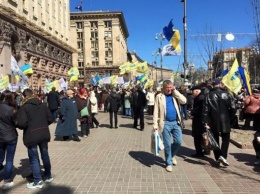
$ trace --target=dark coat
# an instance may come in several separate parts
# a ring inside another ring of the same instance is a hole
[[[106,104],[110,103],[110,108],[106,111],[113,112],[117,112],[120,106],[120,100],[119,95],[115,92],[111,92],[111,93],[108,97],[106,103]]]
[[[37,98],[32,97],[27,99],[25,98],[22,103],[24,104],[20,107],[20,108],[17,115],[17,127],[21,129],[23,129],[23,139],[24,145],[28,147],[31,146],[36,145],[43,142],[49,142],[50,140],[50,136],[49,125],[53,122],[52,115],[50,111],[46,105],[41,102],[38,98]]]
[[[51,111],[56,110],[57,110],[60,105],[60,99],[58,93],[54,91],[52,91],[48,94],[47,98],[48,106]]]
[[[236,113],[236,108],[234,100],[232,96],[226,91],[222,89],[218,88],[213,88],[206,96],[204,101],[203,108],[203,123],[207,123],[213,132],[218,133],[216,132],[229,133],[231,130],[231,121],[235,115]]]
[[[201,92],[199,95],[194,98],[194,102],[193,109],[191,111],[191,115],[193,116],[192,121],[192,135],[194,136],[195,133],[200,133],[202,134],[204,130],[204,127],[202,119],[203,102],[204,100],[204,93]]]
[[[77,104],[74,98],[70,99],[68,97],[64,97],[61,104],[61,109],[60,118],[57,124],[55,132],[55,135],[60,136],[67,136],[74,135],[78,134],[77,124],[78,112]]]
[[[0,143],[10,142],[11,141],[17,138],[18,135],[17,132],[15,124],[15,111],[13,107],[4,102],[0,102],[0,139]]]
[[[140,109],[138,108],[143,109],[145,108],[143,107],[145,107],[147,102],[145,93],[143,91],[139,90],[137,92],[137,96],[136,107],[135,105],[134,110],[135,108]]]
[[[80,98],[80,96],[76,96],[75,99],[77,104],[78,112],[78,117],[79,121],[84,123],[86,122],[91,124],[92,123],[91,108],[91,104],[89,100],[90,99]],[[81,117],[80,115],[80,111],[86,106],[87,106],[88,103],[88,111],[90,115],[88,116]]]

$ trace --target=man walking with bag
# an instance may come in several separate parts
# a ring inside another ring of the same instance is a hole
[[[203,116],[203,122],[206,129],[210,129],[217,143],[219,144],[219,133],[221,133],[222,141],[221,150],[214,150],[215,158],[219,166],[220,162],[225,166],[229,166],[227,159],[228,150],[230,138],[231,126],[230,126],[232,118],[236,115],[236,108],[234,100],[230,94],[224,89],[223,90],[224,86],[219,78],[218,78],[213,81],[214,88],[210,90],[210,91],[206,96],[204,100],[202,116]]]
[[[165,80],[163,83],[163,92],[157,95],[156,98],[154,108],[153,126],[154,130],[159,130],[160,133],[162,133],[165,149],[166,171],[171,172],[172,170],[172,166],[177,164],[176,158],[174,157],[177,153],[181,145],[182,139],[182,131],[181,126],[182,120],[180,113],[179,104],[186,104],[186,98],[178,91],[175,88],[170,80]],[[173,138],[173,145],[172,142],[172,136]]]
[[[23,92],[24,99],[22,101],[21,106],[18,112],[17,117],[17,127],[23,130],[23,138],[24,144],[28,150],[29,159],[34,181],[27,184],[27,188],[31,189],[34,188],[43,188],[43,181],[42,179],[39,158],[37,149],[39,148],[45,171],[44,172],[45,178],[45,182],[51,182],[53,179],[51,173],[51,165],[49,156],[48,151],[48,143],[50,140],[50,136],[49,125],[53,122],[52,115],[50,111],[45,104],[42,103],[37,97],[33,96],[33,91],[30,89],[25,89]]]

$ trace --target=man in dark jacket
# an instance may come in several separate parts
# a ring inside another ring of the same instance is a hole
[[[146,105],[146,96],[144,92],[142,90],[141,86],[137,86],[137,92],[138,93],[134,94],[134,100],[133,98],[134,103],[134,107],[133,105],[134,111],[134,128],[137,128],[137,121],[139,117],[140,119],[140,129],[143,130],[144,130],[144,109]]]
[[[58,107],[60,106],[60,99],[58,94],[55,90],[57,89],[54,87],[53,87],[51,92],[48,94],[47,98],[48,106],[51,112],[53,117],[53,121],[54,123],[56,122],[57,114]]]
[[[116,90],[117,89],[113,88],[111,93],[108,97],[105,104],[106,104],[107,110],[109,112],[110,120],[110,128],[113,128],[113,113],[114,115],[115,128],[118,128],[118,121],[117,117],[118,113],[118,110],[120,106],[120,100],[119,96],[116,92]]]
[[[194,101],[193,108],[191,111],[192,121],[192,135],[194,138],[194,144],[196,152],[196,153],[191,156],[194,157],[203,157],[204,155],[202,147],[202,135],[204,131],[204,126],[202,120],[202,111],[203,107],[204,93],[201,92],[201,86],[197,85],[199,86],[194,86],[190,89],[192,92],[192,96],[194,97]]]
[[[33,96],[33,91],[30,89],[25,89],[23,92],[24,99],[23,100],[20,108],[17,115],[17,127],[23,130],[23,140],[24,144],[27,148],[30,162],[30,166],[33,173],[34,182],[27,184],[27,188],[43,188],[43,183],[42,179],[38,153],[37,148],[38,146],[41,153],[41,156],[45,171],[45,182],[51,182],[53,179],[51,173],[51,165],[49,156],[48,151],[48,143],[50,140],[50,135],[49,126],[52,122],[52,116],[50,111],[47,106],[40,101],[37,97]]]
[[[211,130],[217,143],[219,144],[219,133],[221,133],[222,141],[221,150],[214,150],[215,159],[219,165],[221,163],[226,166],[229,166],[227,159],[228,150],[230,137],[231,128],[230,124],[232,119],[236,113],[236,107],[233,98],[226,90],[222,89],[224,87],[219,78],[218,78],[213,81],[214,88],[210,90],[210,92],[206,95],[203,106],[203,122],[206,128]]]

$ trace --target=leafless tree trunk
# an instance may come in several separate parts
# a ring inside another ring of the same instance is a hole
[[[251,0],[251,4],[253,9],[253,16],[254,24],[256,35],[256,43],[258,48],[260,48],[260,5],[259,0]]]

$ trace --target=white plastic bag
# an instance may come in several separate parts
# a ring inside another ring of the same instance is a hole
[[[159,151],[160,151],[164,149],[164,145],[160,135],[159,134],[158,130],[154,130],[156,131],[152,131],[151,138],[151,151],[154,155],[159,156]]]

